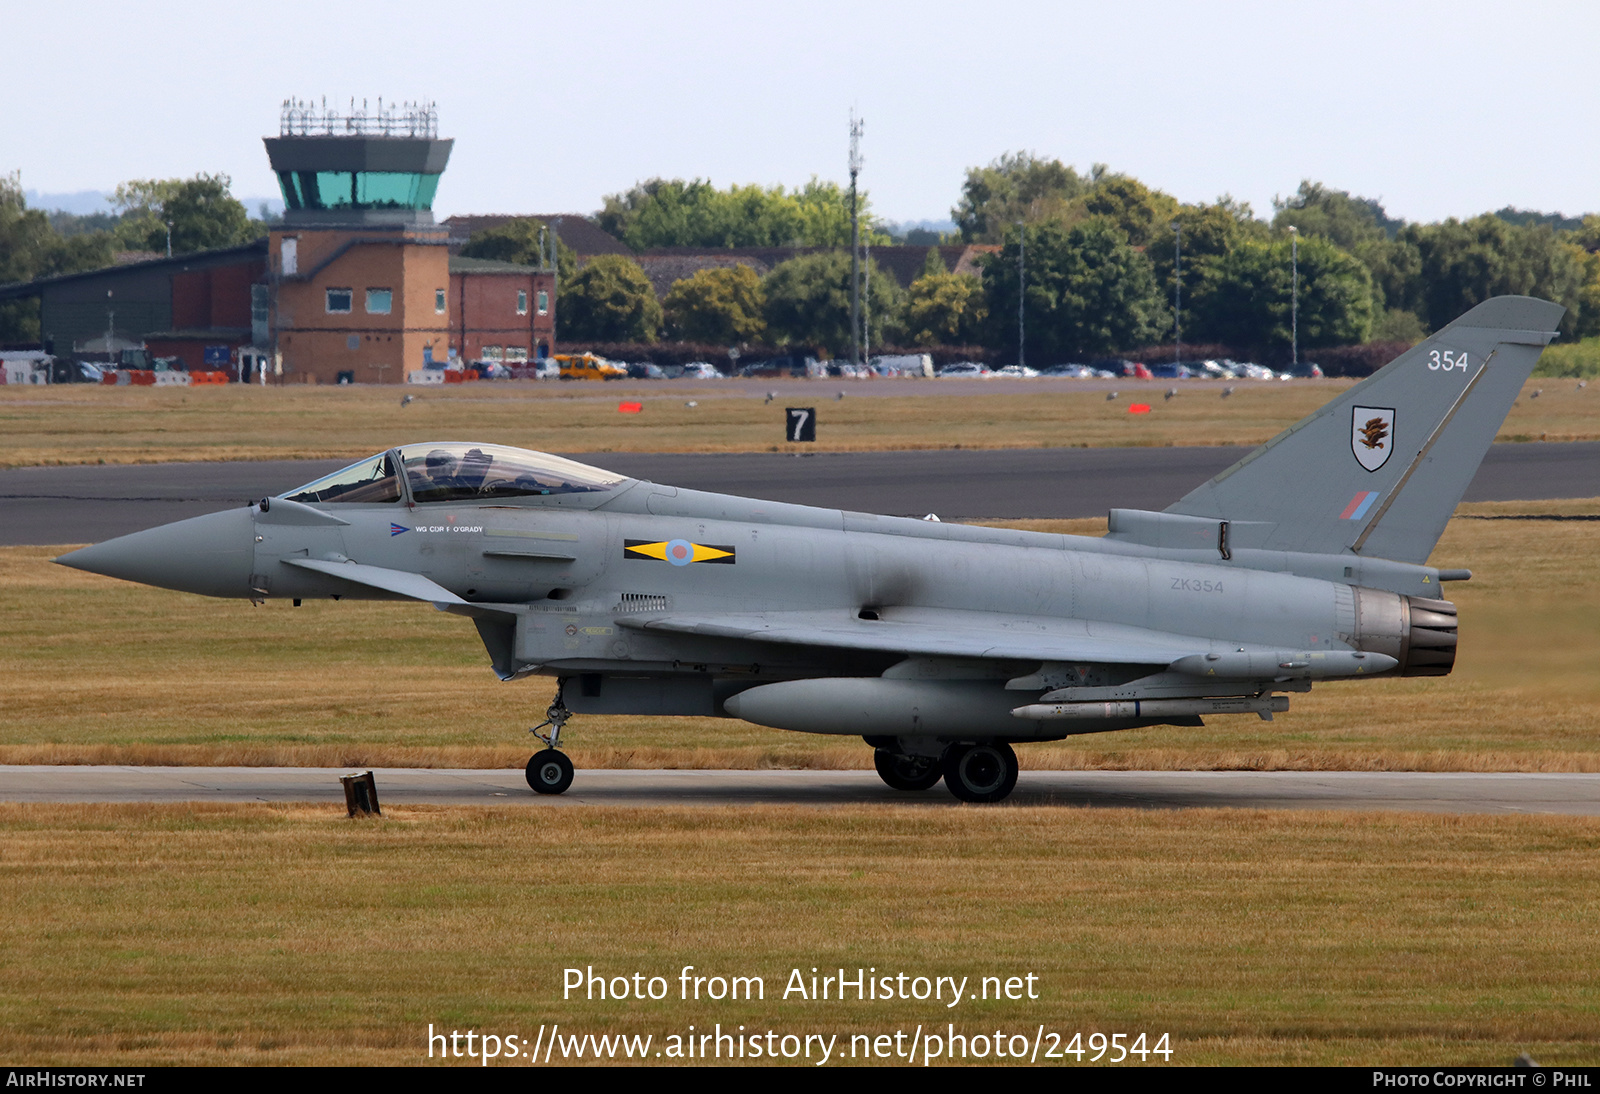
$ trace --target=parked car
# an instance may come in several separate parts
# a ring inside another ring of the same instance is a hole
[[[1108,372],[1113,376],[1120,377],[1146,379],[1153,378],[1150,370],[1145,364],[1120,358],[1106,358],[1090,362],[1090,367]]]
[[[939,370],[937,374],[939,378],[985,378],[991,375],[990,370],[981,363],[971,362],[957,362],[945,366]]]
[[[49,363],[50,383],[54,384],[71,383],[102,383],[103,373],[100,367],[89,362],[68,360],[56,358]]]
[[[629,377],[633,379],[664,379],[668,376],[660,367],[651,362],[627,363],[626,368]]]
[[[1309,362],[1299,362],[1280,371],[1280,377],[1285,379],[1296,378],[1323,378],[1325,374],[1316,363]]]
[[[1006,365],[991,374],[996,377],[1019,378],[1034,378],[1040,375],[1039,371],[1023,365]]]
[[[1175,379],[1188,379],[1196,375],[1196,366],[1180,362],[1171,362],[1149,366],[1152,378]]]
[[[1096,371],[1088,366],[1080,363],[1067,363],[1049,366],[1039,371],[1041,376],[1049,377],[1083,379],[1094,378],[1098,375]]]
[[[825,366],[826,375],[837,378],[854,379],[868,379],[874,377],[876,373],[871,366],[866,364],[858,365],[845,361],[834,360]]]
[[[777,378],[821,378],[828,374],[828,367],[815,358],[799,354],[793,354],[750,363],[740,368],[736,375],[742,377]]]
[[[559,365],[561,379],[600,380],[624,379],[628,377],[627,368],[591,353],[575,354],[576,355],[558,354],[553,358]]]
[[[872,357],[868,363],[878,376],[931,377],[935,375],[931,355],[923,354],[883,355]]]
[[[681,378],[706,380],[723,378],[723,374],[714,366],[708,362],[693,362],[683,366],[679,374]]]

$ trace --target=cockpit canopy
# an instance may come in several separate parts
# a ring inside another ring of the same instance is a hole
[[[368,458],[281,496],[301,503],[394,503],[402,500],[401,471],[414,503],[481,501],[609,491],[625,480],[622,476],[549,454],[501,446],[449,442],[410,445]]]

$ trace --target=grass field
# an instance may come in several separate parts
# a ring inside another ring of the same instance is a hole
[[[134,1066],[167,1063],[425,1063],[427,1026],[533,1038],[544,1022],[570,1033],[651,1033],[653,1051],[688,1028],[836,1034],[845,1053],[853,1036],[931,1031],[1084,1034],[1169,1034],[1173,1064],[1506,1064],[1523,1051],[1545,1064],[1596,1064],[1600,1024],[1600,824],[1591,818],[1006,808],[394,809],[382,820],[349,821],[333,806],[0,806],[0,872],[7,896],[0,932],[0,1057],[12,1063]],[[960,1003],[783,1000],[791,969],[966,977],[1036,975],[1036,999]],[[662,975],[673,990],[662,1002],[562,1000],[563,969],[592,967],[603,975]],[[765,1001],[679,1001],[677,974],[684,964],[704,975],[763,977]]]
[[[758,451],[783,448],[783,404],[818,407],[818,439],[807,451],[1072,446],[1257,445],[1348,388],[1349,380],[1282,383],[1188,381],[1177,383],[1178,397],[1163,399],[1170,381],[1118,383],[1119,398],[1107,401],[1108,382],[989,385],[989,381],[833,381],[777,385],[756,381],[621,384],[485,383],[438,389],[391,386],[249,388],[248,384],[193,389],[74,386],[0,388],[0,467],[58,464],[274,459],[358,458],[397,444],[426,440],[473,439],[556,452],[655,451]],[[1532,380],[1500,431],[1500,440],[1590,440],[1600,438],[1600,389],[1580,391],[1572,378]],[[642,413],[621,416],[616,407],[623,398],[643,401]],[[1152,405],[1150,414],[1129,414],[1134,400]],[[783,392],[771,406],[764,396],[775,385]],[[410,406],[400,406],[403,393],[417,396]]]
[[[541,719],[553,685],[542,677],[503,685],[493,679],[475,632],[465,620],[415,605],[309,601],[299,610],[277,601],[260,608],[133,585],[49,564],[60,548],[0,548],[0,762],[446,766],[522,766],[533,742],[523,729]],[[1470,567],[1476,577],[1445,589],[1461,608],[1463,640],[1456,672],[1447,678],[1321,684],[1271,724],[1247,717],[1217,717],[1203,729],[1167,727],[1085,737],[1018,750],[1025,768],[1223,768],[1600,771],[1600,675],[1593,670],[1600,634],[1600,521],[1482,520],[1477,517],[1523,513],[1600,514],[1597,501],[1475,504],[1451,523],[1433,559],[1437,565]],[[858,741],[785,733],[732,720],[581,716],[564,739],[578,767],[865,767],[871,752]],[[1103,521],[1010,522],[1088,535],[1103,532]]]

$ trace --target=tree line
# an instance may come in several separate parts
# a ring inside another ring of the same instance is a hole
[[[1600,335],[1600,215],[1580,219],[1508,209],[1467,219],[1420,225],[1389,216],[1379,202],[1307,180],[1266,219],[1226,195],[1211,203],[1189,204],[1099,164],[1084,174],[1058,161],[1015,152],[967,172],[946,242],[992,244],[1000,250],[981,258],[982,276],[953,273],[931,248],[921,274],[905,289],[869,260],[863,277],[869,342],[904,347],[971,346],[1005,359],[1017,354],[1019,305],[1030,361],[1080,360],[1172,340],[1180,329],[1185,343],[1221,344],[1264,357],[1286,356],[1295,324],[1302,349],[1419,339],[1490,296],[1513,293],[1544,297],[1565,305],[1564,338]],[[756,341],[841,353],[850,346],[848,251],[797,256],[761,276],[737,264],[699,271],[657,299],[641,267],[626,256],[600,256],[563,274],[558,334],[565,340],[646,343],[661,339],[728,345]],[[848,248],[848,193],[817,181],[793,191],[655,179],[605,199],[597,223],[636,251],[670,247],[805,246]],[[514,259],[505,236],[537,229],[508,227],[473,238],[467,252]],[[872,246],[894,241],[882,232],[863,197],[865,239]]]
[[[1490,296],[1511,292],[1544,297],[1568,307],[1561,334],[1567,339],[1600,336],[1600,216],[1567,218],[1512,209],[1425,225],[1389,216],[1380,202],[1308,181],[1264,218],[1226,195],[1210,203],[1187,204],[1100,164],[1083,173],[1057,160],[1012,152],[967,172],[952,214],[956,232],[937,241],[920,231],[914,242],[983,243],[999,249],[980,258],[981,275],[951,272],[934,249],[908,288],[868,259],[862,281],[867,342],[872,346],[971,347],[998,359],[1015,358],[1020,310],[1029,361],[1075,361],[1173,340],[1180,326],[1184,343],[1224,345],[1268,359],[1288,352],[1295,296],[1291,252],[1297,252],[1299,344],[1307,350],[1380,341],[1415,341]],[[648,343],[662,339],[715,345],[766,344],[841,354],[851,345],[850,202],[845,188],[815,179],[795,189],[655,179],[605,197],[595,221],[634,250],[782,246],[825,248],[779,264],[763,275],[731,261],[679,281],[658,299],[640,265],[626,256],[598,256],[582,264],[564,244],[558,248],[558,335],[563,341]],[[28,209],[16,176],[0,177],[0,284],[108,266],[118,250],[165,252],[184,253],[247,242],[266,231],[230,193],[228,176],[200,174],[191,179],[133,180],[116,188],[113,213],[83,217]],[[527,263],[543,261],[537,221],[516,221],[472,237],[463,254]],[[36,301],[0,303],[0,343],[38,340]],[[864,192],[857,201],[868,248],[901,241],[884,232]]]

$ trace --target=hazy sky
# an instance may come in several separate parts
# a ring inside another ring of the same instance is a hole
[[[653,175],[796,186],[812,176],[844,180],[851,107],[866,119],[864,182],[877,213],[892,220],[948,217],[967,168],[1021,148],[1084,168],[1099,161],[1191,202],[1230,192],[1264,214],[1305,177],[1383,200],[1391,214],[1427,221],[1514,206],[1573,214],[1600,209],[1600,5],[1583,2],[1118,2],[699,2],[588,0],[584,3],[277,0],[248,7],[182,0],[61,1],[0,7],[11,65],[0,113],[0,173],[20,171],[24,188],[46,192],[109,189],[124,179],[227,172],[239,197],[277,193],[260,137],[275,134],[284,97],[433,99],[455,150],[438,192],[435,213],[594,211],[604,196]]]

